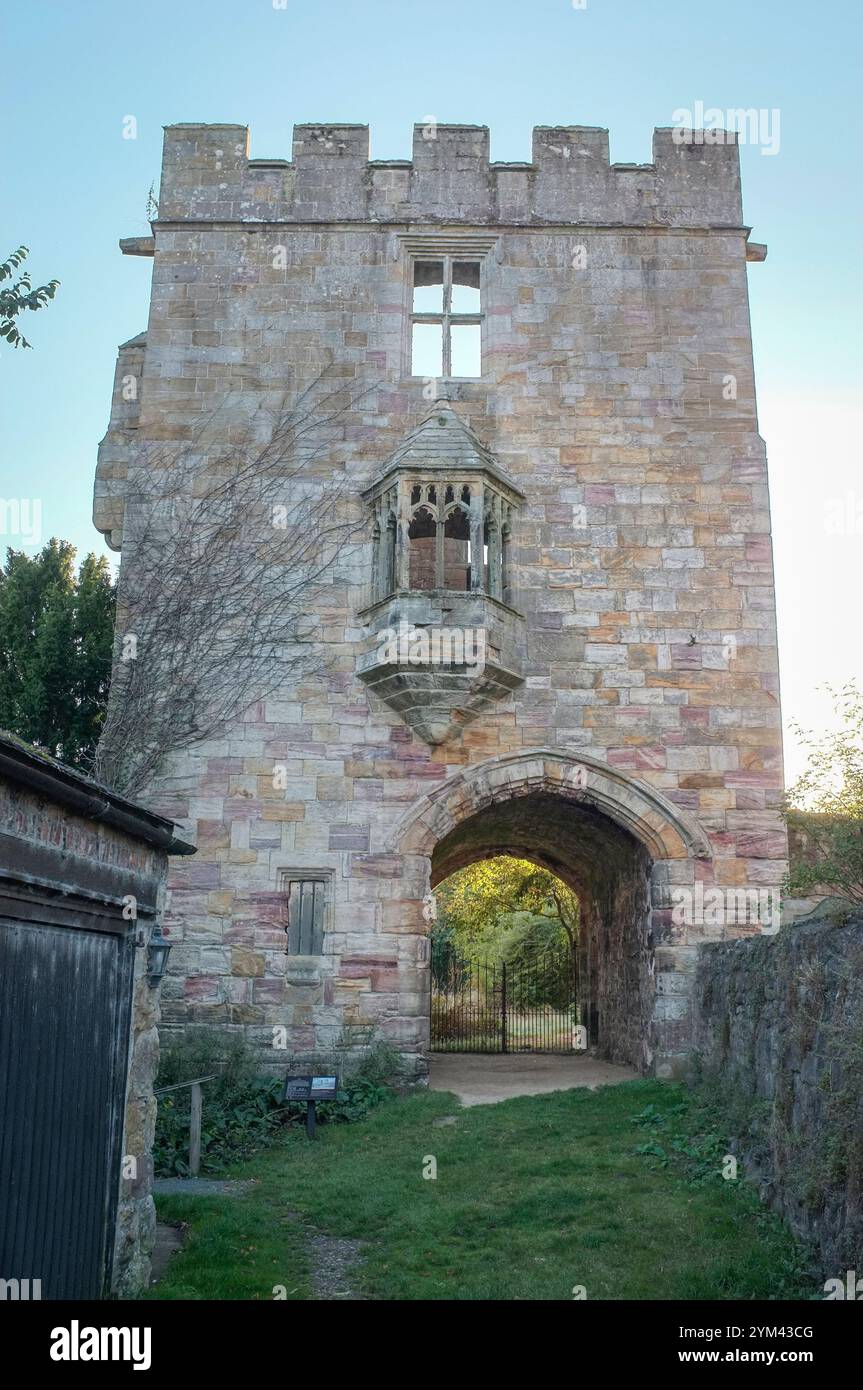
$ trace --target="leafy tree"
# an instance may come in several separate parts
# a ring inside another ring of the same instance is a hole
[[[529,963],[532,957],[549,952],[559,952],[570,948],[571,944],[556,912],[549,909],[543,912],[520,910],[502,916],[498,922],[498,935],[491,945],[489,954],[492,959],[499,959],[509,964]]]
[[[115,590],[106,558],[89,554],[75,574],[75,548],[68,542],[51,539],[36,556],[8,549],[5,566],[0,567],[0,725],[75,767],[90,767],[103,720],[111,673]]]
[[[544,942],[549,945],[565,939],[574,958],[578,940],[579,908],[577,896],[554,874],[528,861],[508,855],[476,862],[454,874],[437,889],[438,921],[435,936],[444,933],[454,948],[468,955],[490,954],[508,960]]]
[[[863,904],[863,695],[853,681],[837,691],[827,686],[842,724],[837,730],[819,738],[796,727],[796,731],[809,751],[807,771],[788,790],[783,811],[790,829],[797,829],[805,850],[792,864],[785,890],[805,894],[814,890],[831,890],[838,896]]]
[[[32,346],[19,331],[16,320],[26,311],[38,311],[54,298],[60,282],[55,279],[40,287],[33,288],[29,272],[23,272],[19,278],[13,281],[14,276],[29,254],[29,249],[22,244],[0,266],[0,339],[5,339],[9,346],[27,348]]]

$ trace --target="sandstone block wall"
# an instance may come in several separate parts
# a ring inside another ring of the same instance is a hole
[[[188,125],[167,128],[146,339],[127,344],[117,373],[137,379],[135,409],[118,408],[100,451],[95,524],[121,546],[124,498],[147,443],[189,445],[215,409],[226,431],[286,388],[301,390],[325,363],[358,398],[329,457],[317,460],[310,484],[343,476],[363,546],[335,564],[315,617],[327,663],[254,705],[222,736],[170,754],[151,803],[181,821],[199,854],[173,872],[173,973],[163,992],[168,1025],[205,1022],[242,1030],[266,1051],[276,1026],[288,1026],[296,1056],[330,1048],[346,1026],[372,1024],[416,1061],[428,1038],[427,855],[405,855],[393,835],[403,812],[471,766],[542,748],[575,758],[583,751],[633,784],[652,788],[709,841],[709,850],[655,867],[650,923],[634,927],[650,946],[649,987],[675,1053],[687,1050],[693,945],[736,929],[673,923],[669,895],[676,884],[778,886],[785,868],[786,838],[778,808],[782,771],[767,466],[757,427],[747,293],[747,230],[742,221],[737,145],[676,145],[670,131],[656,131],[652,165],[610,166],[604,130],[538,128],[531,165],[489,164],[487,131],[467,126],[415,131],[413,161],[369,161],[366,127],[297,127],[292,161],[250,159],[244,127]],[[362,490],[430,409],[429,382],[411,376],[408,357],[411,259],[444,248],[482,261],[483,377],[433,383],[526,495],[511,541],[515,605],[524,618],[523,685],[439,747],[426,744],[355,675],[369,636],[358,617],[368,603],[373,541]],[[308,867],[331,875],[332,897],[323,957],[304,963],[285,958],[283,872]],[[273,763],[287,766],[287,790],[272,787]]]

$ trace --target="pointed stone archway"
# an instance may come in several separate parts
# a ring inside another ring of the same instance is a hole
[[[684,927],[671,925],[670,888],[695,883],[696,861],[711,858],[710,844],[702,828],[656,791],[591,756],[578,756],[552,749],[531,749],[464,768],[412,806],[395,827],[392,849],[402,856],[407,881],[425,894],[454,871],[480,859],[510,853],[552,870],[578,894],[582,905],[581,977],[584,982],[584,1016],[590,1042],[599,1056],[666,1077],[678,1075],[685,1067],[690,1045],[690,986],[695,950]],[[419,1006],[420,1029],[427,1014],[428,966],[423,975],[425,999]],[[416,955],[427,963],[427,939]],[[427,1023],[421,1047],[428,1046]]]

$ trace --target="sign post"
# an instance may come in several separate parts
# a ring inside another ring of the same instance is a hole
[[[316,1105],[318,1101],[336,1099],[338,1088],[338,1075],[311,1075],[287,1075],[282,1101],[298,1101],[306,1103],[306,1132],[309,1139],[314,1139],[316,1134]]]

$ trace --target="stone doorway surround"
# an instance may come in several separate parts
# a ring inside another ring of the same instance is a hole
[[[532,749],[467,767],[414,804],[396,826],[391,846],[402,858],[406,883],[422,885],[425,895],[399,905],[408,913],[412,907],[424,937],[428,933],[427,892],[454,871],[480,859],[508,853],[527,858],[553,871],[577,893],[582,903],[583,933],[581,975],[588,982],[586,1003],[589,1044],[598,1058],[669,1078],[683,1073],[689,1055],[691,1026],[690,993],[695,951],[688,929],[671,923],[671,887],[695,883],[697,861],[710,861],[711,852],[706,833],[657,791],[591,756],[550,749]],[[425,1008],[421,1048],[428,1052],[428,1016]],[[428,991],[428,948],[424,951],[426,1004]]]

